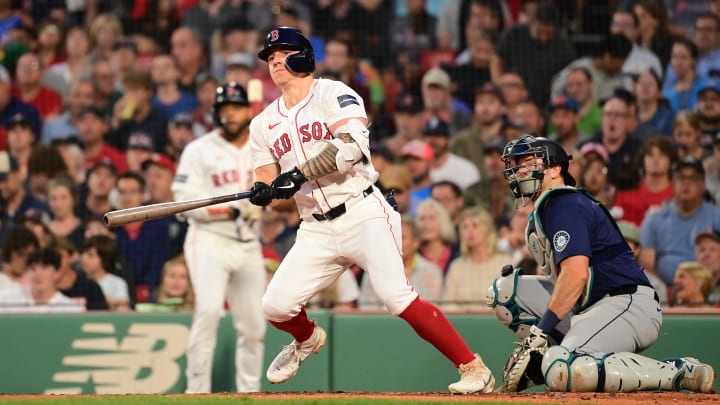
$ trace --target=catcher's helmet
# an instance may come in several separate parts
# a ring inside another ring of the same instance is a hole
[[[532,199],[540,193],[545,169],[552,166],[560,166],[563,179],[566,185],[575,186],[575,180],[569,172],[569,162],[572,158],[557,142],[544,138],[539,138],[529,134],[524,134],[509,143],[504,148],[502,159],[505,164],[505,175],[515,199],[523,199],[523,206],[527,204],[524,199],[528,198]],[[519,168],[518,157],[533,155],[543,161],[543,167],[536,167],[526,176],[521,178],[516,174]]]
[[[219,110],[221,106],[229,103],[247,106],[250,104],[245,89],[239,84],[235,82],[228,82],[216,88],[215,102],[213,106],[213,117],[216,125],[223,127],[224,123],[219,115]]]
[[[288,56],[285,62],[287,68],[293,72],[300,73],[312,73],[315,69],[315,63],[314,52],[311,43],[300,30],[290,27],[278,27],[269,32],[265,39],[264,48],[258,53],[258,57],[266,62],[270,54],[278,48],[283,47],[299,51],[298,53]]]

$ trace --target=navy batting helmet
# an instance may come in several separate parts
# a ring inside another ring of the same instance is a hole
[[[241,85],[235,82],[228,82],[216,88],[215,102],[213,108],[213,117],[216,125],[220,126],[224,125],[220,116],[219,115],[219,110],[221,106],[229,103],[247,106],[250,105],[246,91]]]
[[[315,63],[314,52],[311,43],[300,30],[290,27],[277,27],[270,32],[266,37],[264,47],[258,54],[259,59],[267,61],[270,54],[278,48],[282,47],[299,51],[298,53],[288,56],[285,63],[290,71],[298,73],[312,73],[315,69]]]

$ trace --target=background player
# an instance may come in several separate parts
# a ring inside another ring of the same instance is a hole
[[[400,214],[394,211],[373,184],[378,176],[370,161],[367,119],[362,98],[342,82],[312,78],[315,67],[313,49],[305,36],[295,28],[279,27],[269,33],[258,57],[268,62],[271,78],[283,93],[251,122],[251,143],[257,178],[251,203],[267,206],[273,198],[288,199],[294,196],[302,219],[295,244],[288,253],[271,281],[263,298],[263,312],[273,326],[292,335],[295,340],[278,354],[267,371],[268,381],[281,384],[296,374],[299,366],[310,354],[319,352],[326,340],[326,331],[308,319],[304,306],[310,298],[334,282],[347,265],[354,263],[367,270],[375,292],[392,313],[406,320],[419,335],[431,343],[460,369],[461,380],[448,387],[454,393],[490,392],[495,384],[491,372],[469,348],[439,309],[420,298],[406,279],[401,254]]]
[[[225,298],[229,303],[237,336],[236,351],[236,389],[241,392],[259,392],[264,349],[265,322],[260,305],[266,279],[257,229],[260,209],[245,200],[222,205],[203,208],[187,212],[189,227],[184,248],[191,279],[195,292],[195,309],[187,354],[187,393],[210,393],[212,362],[216,343],[218,323],[223,316]],[[214,115],[218,128],[190,143],[182,153],[172,189],[176,200],[182,200],[234,193],[252,187],[253,173],[248,130],[252,115],[246,92],[240,85],[230,82],[217,88]]]
[[[676,390],[685,389],[701,392],[712,392],[714,375],[712,367],[690,358],[661,362],[636,354],[656,342],[662,323],[662,315],[657,296],[614,221],[605,208],[588,194],[574,187],[576,180],[567,172],[570,158],[560,145],[550,140],[524,135],[505,146],[503,155],[506,177],[518,205],[535,204],[527,230],[526,239],[531,251],[547,277],[537,276],[520,276],[520,270],[508,271],[490,287],[488,301],[500,319],[525,340],[509,360],[505,370],[504,387],[509,391],[519,391],[534,383],[544,382],[550,391],[573,391],[630,392],[644,390]]]

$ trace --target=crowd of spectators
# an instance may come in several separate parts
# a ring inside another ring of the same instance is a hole
[[[523,239],[529,208],[516,210],[504,178],[502,154],[505,143],[527,132],[557,140],[573,158],[569,169],[580,185],[607,206],[667,306],[720,306],[720,0],[617,0],[605,2],[558,0],[383,0],[256,1],[246,0],[0,1],[0,233],[1,242],[0,307],[39,307],[62,310],[192,310],[194,297],[181,250],[187,225],[175,217],[107,229],[101,222],[106,211],[174,200],[171,190],[178,158],[186,145],[212,129],[215,89],[222,82],[260,80],[266,106],[278,96],[264,63],[255,56],[271,26],[297,26],[312,40],[317,66],[316,76],[342,80],[361,95],[370,119],[373,163],[379,174],[378,187],[394,196],[403,218],[403,251],[408,278],[425,298],[457,311],[483,308],[487,286],[508,262],[530,274],[537,271]],[[380,309],[363,270],[352,265],[335,284],[309,304],[319,307]],[[266,210],[261,219],[261,237],[269,277],[294,241],[299,217],[291,210]]]

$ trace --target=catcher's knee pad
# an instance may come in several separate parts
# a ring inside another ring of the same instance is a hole
[[[522,269],[517,269],[511,270],[507,275],[504,267],[502,277],[495,279],[490,287],[488,287],[486,298],[488,306],[493,308],[498,319],[516,333],[522,340],[529,335],[530,326],[537,324],[538,318],[530,316],[519,306],[515,300],[518,279],[522,274]]]
[[[543,357],[542,368],[545,378],[546,385],[549,391],[570,392],[633,392],[649,390],[679,390],[683,374],[667,363],[648,358],[634,353],[625,352],[608,354],[599,358],[589,355],[570,352],[562,346],[552,346]]]
[[[544,377],[546,386],[549,391],[560,392],[589,392],[596,391],[598,387],[599,377],[600,371],[598,365],[598,360],[591,356],[584,354],[575,354],[562,346],[558,345],[549,348],[543,357],[541,367]]]

